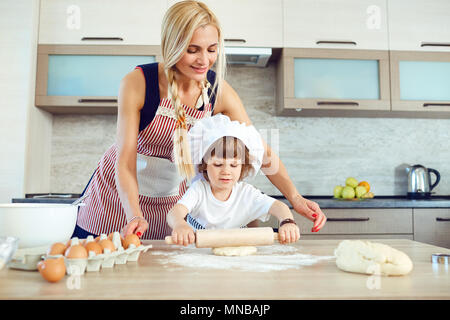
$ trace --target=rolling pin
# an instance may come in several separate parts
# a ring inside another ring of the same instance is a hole
[[[198,248],[212,248],[225,247],[248,246],[254,246],[273,245],[274,240],[278,240],[278,233],[275,233],[271,227],[260,227],[256,228],[223,229],[211,229],[213,230],[200,229],[195,232],[195,246]],[[168,244],[174,244],[171,236],[166,236],[164,241]]]

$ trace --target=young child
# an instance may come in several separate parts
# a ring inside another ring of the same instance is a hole
[[[231,121],[227,116],[219,115],[203,119],[197,122],[189,132],[189,138],[193,163],[197,164],[196,169],[198,174],[184,195],[168,213],[167,221],[172,230],[172,239],[174,243],[186,246],[195,242],[194,229],[227,229],[244,227],[252,221],[258,219],[264,222],[272,215],[279,220],[279,235],[280,243],[288,243],[297,241],[300,236],[299,231],[289,207],[284,203],[266,195],[251,185],[241,180],[247,177],[256,175],[261,166],[264,151],[261,137],[253,126],[247,126],[236,121]]]

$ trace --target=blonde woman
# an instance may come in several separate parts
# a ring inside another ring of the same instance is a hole
[[[124,77],[119,88],[117,134],[116,142],[106,151],[83,193],[87,196],[83,207],[79,210],[77,224],[73,236],[84,238],[89,235],[109,234],[114,231],[121,231],[124,236],[134,233],[144,239],[162,239],[172,231],[166,221],[167,212],[180,200],[187,188],[187,178],[191,178],[193,173],[186,133],[199,119],[221,113],[233,120],[251,124],[241,101],[237,94],[224,79],[226,62],[224,53],[223,34],[216,16],[204,3],[193,1],[183,1],[173,5],[164,16],[161,33],[161,44],[163,63],[153,63],[138,66]],[[317,231],[324,225],[326,218],[317,204],[304,198],[299,194],[278,157],[272,152],[266,143],[263,172],[273,164],[278,164],[279,170],[274,174],[268,175],[269,179],[289,201],[296,211],[314,222],[313,230]],[[211,70],[214,64],[216,72]]]

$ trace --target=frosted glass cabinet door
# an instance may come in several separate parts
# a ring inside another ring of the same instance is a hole
[[[373,111],[390,111],[389,72],[389,55],[387,51],[367,50],[320,49],[284,48],[278,69],[277,82],[277,114],[282,115],[295,115],[300,116],[304,115],[345,116],[344,111]]]
[[[116,56],[94,55],[49,55],[48,68],[47,96],[117,96],[121,79],[137,65],[149,63],[156,61],[154,56]]]
[[[338,99],[369,99],[376,100],[380,98],[379,89],[379,76],[378,72],[379,68],[377,60],[361,60],[339,59],[294,58],[294,72],[295,98],[315,98]]]
[[[390,54],[391,58],[392,98],[392,109],[399,111],[418,111],[431,113],[436,112],[442,112],[450,114],[450,54],[442,52],[423,52],[401,51],[392,51]]]
[[[55,45],[38,45],[35,106],[36,106],[52,113],[116,113],[118,104],[117,100],[121,80],[138,65],[152,63],[161,60],[160,50],[158,46],[77,46]]]

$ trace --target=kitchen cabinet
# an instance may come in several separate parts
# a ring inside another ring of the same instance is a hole
[[[431,1],[423,0],[388,0],[388,7],[389,38],[390,46],[390,50],[409,51],[439,51],[450,52],[450,1],[446,0],[435,0]]]
[[[413,208],[414,218],[414,240],[417,241],[426,243],[441,247],[450,248],[450,208],[428,209],[419,209]]]
[[[36,106],[52,113],[86,113],[109,114],[117,112],[117,97],[121,79],[138,65],[162,60],[159,51],[159,46],[110,46],[106,45],[100,46],[91,45],[87,46],[75,45],[38,45],[36,92],[35,101]]]
[[[283,4],[284,20],[284,39],[283,46],[290,48],[328,48],[351,49],[388,50],[388,38],[387,23],[386,0],[343,0],[339,1],[331,0],[284,0]]]
[[[413,229],[412,208],[384,209],[354,209],[322,209],[327,218],[327,222],[319,232],[311,232],[313,222],[306,218],[291,210],[295,220],[300,230],[301,239],[374,239],[391,238],[413,239]],[[271,226],[278,229],[278,223],[275,219],[271,219],[263,226]]]
[[[41,0],[39,32],[39,44],[79,44],[134,45],[160,45],[160,32],[162,19],[167,8],[167,0],[135,0],[131,1],[115,0],[103,1],[81,0]]]
[[[391,97],[392,111],[400,111],[398,112],[412,111],[424,114],[441,114],[446,117],[450,116],[450,52],[429,52],[407,51],[390,51],[390,58],[391,80]]]
[[[298,116],[319,115],[329,116],[334,115],[351,115],[363,111],[390,111],[389,70],[389,56],[388,51],[372,50],[317,49],[284,48],[277,69],[277,88],[276,95],[278,115],[294,115]]]
[[[224,33],[225,46],[252,47],[276,47],[281,48],[283,44],[282,36],[283,32],[283,12],[281,0],[248,0],[244,1],[234,0],[204,0],[203,2],[212,10],[217,17]],[[173,4],[178,1],[169,1],[169,7]]]

